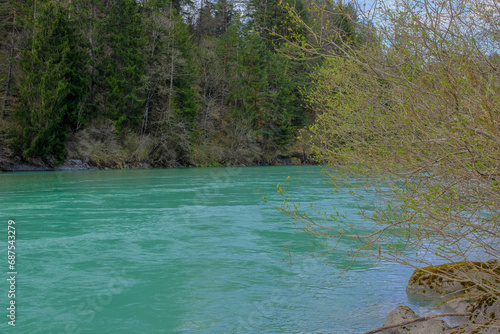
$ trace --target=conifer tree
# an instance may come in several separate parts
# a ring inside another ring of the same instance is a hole
[[[1,2],[0,5],[0,33],[0,90],[2,98],[2,102],[0,114],[0,120],[4,118],[7,109],[11,104],[13,83],[14,69],[16,65],[16,43],[20,36],[18,29],[19,24],[16,18],[16,13],[17,5],[11,0]]]
[[[51,164],[61,163],[65,157],[65,143],[70,130],[75,129],[78,122],[78,113],[87,89],[87,77],[86,73],[87,53],[82,50],[83,40],[74,27],[73,22],[68,19],[68,11],[59,4],[51,2],[38,2],[35,15],[29,17],[25,24],[30,25],[30,36],[22,53],[20,66],[24,74],[19,85],[20,105],[18,112],[18,117],[22,126],[21,143],[24,158],[38,157]]]
[[[292,24],[286,2],[282,3],[278,0],[255,1],[249,2],[249,9],[251,13],[251,26],[254,54],[247,59],[249,71],[254,72],[253,77],[258,80],[253,82],[254,87],[259,87],[254,98],[254,125],[261,134],[261,140],[264,147],[282,148],[292,143],[294,139],[294,134],[297,127],[303,125],[306,118],[300,90],[309,83],[306,62],[298,61],[286,56],[289,47],[281,41],[285,37],[297,40],[305,39],[302,29],[296,24]],[[294,5],[297,12],[303,12],[303,6],[301,1],[296,1]]]
[[[215,1],[204,1],[200,10],[200,14],[197,22],[198,26],[197,30],[200,38],[206,35],[219,38],[226,32],[229,27],[234,16],[234,8],[232,2],[225,0],[219,0]]]
[[[146,44],[144,23],[138,3],[132,0],[123,0],[102,8],[103,18],[99,20],[98,31],[96,38],[96,91],[95,96],[97,108],[97,116],[109,118],[113,120],[118,129],[131,125],[140,125],[141,110],[144,102],[142,94],[142,86],[146,62],[145,48]]]
[[[265,41],[269,49],[274,51],[275,48],[280,46],[280,41],[283,36],[289,37],[291,35],[295,38],[301,38],[303,32],[299,25],[293,22],[287,9],[288,6],[293,6],[297,12],[303,16],[305,15],[304,6],[301,0],[294,1],[266,0],[250,0],[248,4],[248,11],[252,20],[253,26],[255,30]]]
[[[145,8],[145,17],[147,40],[147,68],[145,81],[146,101],[143,108],[141,130],[142,135],[152,133],[157,143],[153,156],[158,160],[174,160],[186,155],[190,143],[189,139],[197,109],[194,96],[195,92],[194,87],[195,78],[192,36],[187,25],[176,9],[176,2],[166,0],[148,1]]]

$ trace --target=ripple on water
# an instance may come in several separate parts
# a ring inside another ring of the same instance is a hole
[[[18,272],[19,333],[59,333],[63,332],[122,333],[356,333],[380,326],[391,309],[400,304],[410,305],[404,291],[412,270],[392,264],[383,264],[376,268],[364,258],[345,274],[339,269],[342,259],[334,255],[304,260],[313,241],[310,237],[299,235],[288,219],[263,201],[257,190],[267,196],[270,203],[279,203],[280,199],[276,194],[276,184],[291,176],[287,189],[302,203],[315,202],[318,209],[331,209],[334,202],[337,210],[354,214],[356,210],[347,198],[333,194],[321,178],[319,168],[312,166],[182,169],[5,174],[0,175],[0,205],[3,217],[15,218],[17,230]],[[284,245],[296,255],[291,263]],[[6,282],[1,282],[0,291],[7,291]],[[0,331],[6,331],[7,323],[0,323]],[[428,312],[421,304],[416,312]]]

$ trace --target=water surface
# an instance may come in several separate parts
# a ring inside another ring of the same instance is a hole
[[[104,171],[0,174],[0,220],[5,228],[9,219],[16,220],[17,254],[16,329],[7,325],[7,283],[4,278],[0,286],[3,314],[0,318],[0,332],[39,333],[358,333],[381,326],[390,310],[403,303],[424,314],[429,312],[424,306],[412,304],[406,297],[405,286],[413,270],[392,264],[375,264],[367,260],[360,261],[349,272],[341,274],[335,264],[342,260],[338,255],[298,261],[306,256],[313,240],[297,233],[289,219],[261,200],[258,189],[273,203],[279,203],[275,185],[291,176],[287,188],[299,202],[315,202],[317,207],[327,209],[334,204],[337,210],[355,214],[355,204],[337,194],[333,194],[316,166],[288,166],[284,167],[261,167]],[[293,251],[296,256],[291,263],[284,246]],[[0,247],[7,250],[6,227]],[[1,266],[6,277],[7,260]]]

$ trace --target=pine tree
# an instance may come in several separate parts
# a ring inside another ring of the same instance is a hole
[[[293,143],[295,134],[298,127],[303,126],[306,119],[305,109],[300,90],[309,84],[308,69],[308,62],[293,60],[286,56],[289,51],[287,45],[281,41],[282,37],[291,35],[293,39],[300,39],[304,38],[302,29],[291,23],[288,11],[282,6],[278,0],[266,0],[264,1],[252,1],[248,4],[252,19],[248,25],[244,45],[245,51],[240,70],[247,74],[245,79],[231,96],[240,96],[236,98],[243,102],[241,97],[245,97],[244,105],[249,108],[252,115],[254,127],[260,134],[260,141],[263,148],[272,150],[282,148]],[[301,1],[294,2],[299,13],[302,9]]]
[[[0,65],[0,90],[3,101],[2,102],[0,114],[0,120],[3,119],[6,114],[7,109],[10,105],[10,100],[12,99],[12,95],[11,91],[13,87],[13,75],[16,59],[16,43],[19,37],[18,24],[16,17],[16,13],[17,5],[11,0],[3,1],[0,5],[0,33]]]
[[[197,24],[197,31],[199,39],[205,36],[210,36],[220,38],[228,29],[235,14],[232,2],[225,0],[218,0],[216,1],[204,1],[201,8]]]
[[[267,47],[271,50],[273,50],[281,45],[281,41],[283,37],[292,38],[292,39],[301,38],[303,34],[303,29],[293,22],[286,7],[293,5],[297,12],[301,13],[301,15],[305,15],[303,4],[301,0],[294,1],[266,0],[250,0],[248,4],[248,9],[254,30],[265,40]]]
[[[142,135],[149,133],[153,135],[158,144],[154,151],[154,158],[160,160],[182,160],[187,153],[190,143],[189,139],[197,109],[194,86],[195,78],[192,36],[188,26],[177,12],[175,3],[167,0],[148,1],[145,8],[145,17],[147,40],[147,69],[145,81],[146,101],[143,108],[141,130]]]
[[[88,87],[86,67],[88,59],[87,54],[82,48],[83,40],[74,27],[73,22],[68,19],[70,13],[59,4],[51,2],[39,2],[36,8],[36,15],[27,18],[25,27],[30,34],[25,47],[22,51],[21,68],[24,74],[19,86],[20,104],[17,114],[22,126],[21,143],[24,158],[39,157],[51,164],[61,163],[65,157],[65,144],[69,132],[77,127],[80,109]]]
[[[140,124],[141,110],[144,102],[142,94],[142,86],[145,73],[146,58],[145,51],[146,41],[144,24],[138,3],[132,0],[123,0],[100,9],[104,16],[98,22],[96,38],[96,67],[97,71],[95,79],[96,85],[95,95],[97,110],[97,117],[105,117],[113,120],[118,129],[122,129],[127,126],[136,126]]]

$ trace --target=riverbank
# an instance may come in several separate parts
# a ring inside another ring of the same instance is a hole
[[[294,156],[279,155],[266,161],[262,161],[250,164],[237,162],[229,162],[224,164],[220,163],[215,163],[204,165],[183,164],[177,161],[173,161],[166,163],[144,162],[131,162],[121,161],[111,164],[101,165],[88,161],[84,161],[80,159],[67,159],[61,166],[51,166],[38,160],[24,161],[19,158],[11,160],[0,160],[0,172],[15,172],[38,171],[72,171],[95,170],[122,169],[143,169],[166,168],[212,167],[227,167],[264,166],[276,166],[299,165],[313,165],[317,164],[313,158],[301,158]]]
[[[385,329],[379,328],[383,334],[422,334],[427,333],[464,334],[474,333],[479,334],[500,333],[500,301],[495,291],[486,292],[483,286],[470,284],[474,281],[487,280],[491,286],[500,286],[500,261],[495,259],[484,262],[467,263],[461,262],[430,267],[415,270],[408,283],[406,290],[408,295],[419,296],[432,300],[439,300],[441,316],[436,315],[421,317],[407,306],[399,306],[389,314],[384,325]],[[437,318],[445,316],[449,317],[449,323]],[[477,270],[478,267],[485,270]]]

